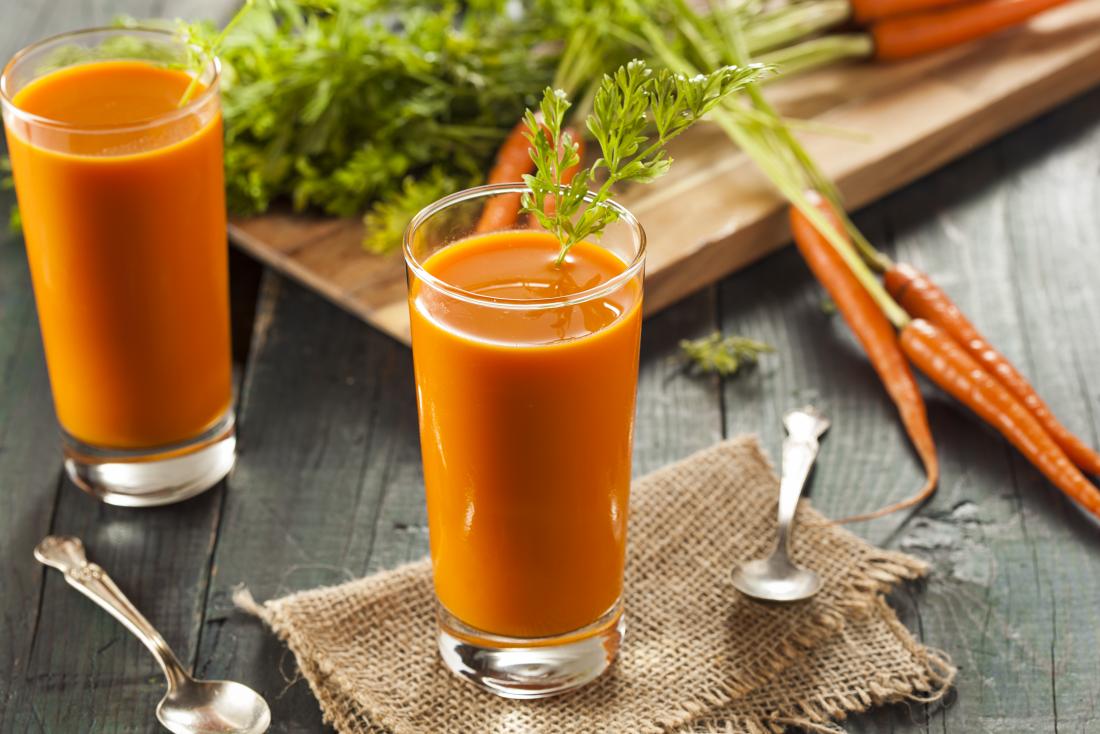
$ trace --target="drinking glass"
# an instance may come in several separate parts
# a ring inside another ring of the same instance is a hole
[[[43,40],[15,54],[0,77],[3,118],[56,413],[60,423],[66,471],[78,486],[106,502],[126,506],[159,505],[184,499],[215,485],[233,466],[235,447],[229,323],[228,264],[218,63],[166,31],[135,28],[83,30]],[[175,102],[193,78],[198,78],[194,96],[182,106]],[[159,96],[159,113],[140,113]]]
[[[631,213],[613,203],[620,217],[596,242],[574,246],[559,273],[551,266],[558,243],[521,215],[519,226],[486,215],[490,208],[517,207],[523,184],[500,184],[462,191],[425,208],[409,225],[404,239],[418,408],[441,656],[451,671],[504,697],[539,698],[572,689],[599,676],[615,659],[624,631],[622,592],[643,290],[645,234]],[[551,247],[533,270],[524,248],[545,243]],[[580,276],[588,268],[605,268],[603,277]]]

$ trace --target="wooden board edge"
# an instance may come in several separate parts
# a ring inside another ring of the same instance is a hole
[[[997,124],[983,129],[960,119],[917,140],[905,150],[840,177],[836,184],[853,212],[972,152],[1090,90],[1100,84],[1100,57],[1086,55],[1059,71],[1058,79],[1065,84],[1051,85],[1051,77],[1042,77],[1001,97],[987,108],[997,113]],[[791,235],[785,215],[785,202],[777,196],[774,207],[764,216],[747,227],[703,245],[647,277],[645,314],[650,315],[789,244]],[[884,164],[888,173],[886,185],[876,195],[865,181],[875,176],[881,183]],[[735,250],[727,246],[735,238],[753,243]]]

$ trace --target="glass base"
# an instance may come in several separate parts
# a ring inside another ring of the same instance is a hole
[[[180,444],[150,449],[128,450],[109,450],[92,447],[80,442],[63,432],[66,473],[78,487],[107,504],[129,507],[149,507],[179,502],[209,489],[226,476],[234,464],[236,443],[234,414],[229,410],[216,425],[196,438]]]
[[[610,667],[617,655],[625,632],[625,621],[621,600],[597,621],[579,630],[554,637],[532,638],[511,638],[481,632],[462,623],[439,604],[438,609],[439,634],[438,643],[443,661],[454,674],[500,696],[515,699],[539,699],[567,692],[594,680]]]

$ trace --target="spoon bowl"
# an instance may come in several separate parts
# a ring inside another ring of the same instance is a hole
[[[777,573],[768,559],[748,561],[736,569],[733,574],[733,584],[738,590],[747,595],[761,600],[781,602],[797,601],[814,595],[820,590],[822,583],[820,576],[814,571],[793,566]]]
[[[260,734],[268,729],[271,719],[270,710],[265,700],[249,687],[230,681],[203,681],[188,679],[166,694],[157,706],[156,717],[167,729],[175,734]]]

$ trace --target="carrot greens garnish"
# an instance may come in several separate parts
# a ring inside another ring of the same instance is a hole
[[[257,0],[244,0],[242,5],[221,31],[212,37],[203,24],[180,23],[179,31],[191,55],[190,64],[193,68],[192,78],[178,102],[178,107],[183,107],[190,101],[198,87],[203,65],[216,57],[230,32],[256,4]]]
[[[719,332],[715,332],[705,337],[691,340],[681,340],[680,346],[685,358],[695,372],[702,373],[715,373],[723,377],[731,376],[739,372],[742,368],[755,365],[758,361],[761,354],[775,352],[774,347],[764,342],[736,335],[724,336]]]
[[[527,134],[536,173],[523,176],[529,190],[522,197],[523,211],[534,215],[543,228],[555,234],[562,245],[556,263],[561,265],[571,247],[584,239],[597,237],[620,217],[616,209],[608,205],[614,185],[626,183],[649,183],[666,173],[673,162],[666,149],[668,142],[688,129],[725,98],[761,75],[760,65],[728,66],[691,77],[666,70],[655,71],[636,59],[603,78],[593,98],[592,110],[585,123],[599,147],[600,157],[588,168],[580,168],[576,142],[564,126],[565,115],[572,105],[564,91],[546,88],[540,108],[541,119],[531,110],[526,111]],[[589,187],[602,178],[597,191],[589,193]],[[567,171],[577,169],[567,184]]]

